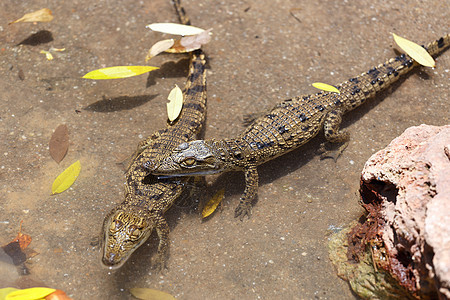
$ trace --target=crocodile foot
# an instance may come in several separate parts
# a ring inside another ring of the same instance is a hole
[[[151,268],[155,270],[157,272],[163,272],[166,268],[167,270],[166,261],[166,256],[162,254],[156,254],[151,260]]]
[[[241,199],[241,200],[238,206],[235,210],[235,218],[240,217],[241,222],[244,218],[246,215],[249,219],[252,213],[252,207],[251,202],[246,201]]]

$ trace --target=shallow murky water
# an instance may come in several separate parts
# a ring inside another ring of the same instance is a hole
[[[129,299],[131,287],[148,287],[165,291],[180,299],[348,299],[353,297],[346,283],[336,277],[327,253],[327,239],[334,230],[359,217],[362,211],[358,204],[359,175],[365,161],[410,126],[422,124],[441,125],[449,123],[449,84],[450,52],[437,58],[437,69],[419,69],[406,79],[346,117],[343,124],[353,136],[349,146],[337,162],[330,160],[320,161],[316,152],[323,139],[320,135],[306,146],[260,167],[259,202],[254,206],[252,218],[241,222],[232,216],[244,186],[242,173],[231,173],[207,178],[210,185],[205,193],[211,195],[221,188],[226,190],[223,207],[204,223],[198,213],[175,207],[166,214],[171,230],[171,247],[167,270],[161,274],[153,272],[149,263],[158,243],[156,234],[118,271],[111,272],[100,265],[98,246],[93,242],[99,234],[104,216],[123,198],[124,166],[117,164],[132,153],[139,141],[165,125],[166,96],[175,83],[182,87],[187,73],[187,61],[180,56],[161,55],[151,63],[163,68],[157,72],[123,80],[94,82],[80,79],[88,71],[106,66],[143,64],[147,50],[155,42],[166,37],[149,31],[144,25],[154,22],[176,22],[176,16],[168,0],[143,1],[132,3],[106,1],[94,4],[88,1],[7,1],[0,2],[0,65],[2,76],[0,83],[0,206],[0,244],[4,245],[15,237],[23,219],[22,231],[33,238],[29,247],[40,253],[27,262],[30,275],[22,276],[1,257],[0,286],[45,285],[63,290],[75,299]],[[389,4],[382,1],[304,3],[293,1],[227,1],[212,3],[205,1],[184,1],[185,6],[195,26],[213,29],[213,40],[205,49],[210,58],[208,74],[208,115],[205,137],[231,137],[241,132],[242,114],[263,110],[286,98],[316,92],[309,84],[315,82],[338,83],[369,69],[395,55],[391,31],[422,44],[443,35],[450,26],[448,19],[449,4],[444,1],[398,1]],[[59,165],[49,157],[48,144],[52,132],[60,124],[68,124],[70,143],[68,154]],[[57,174],[79,159],[83,170],[74,185],[66,192],[50,197],[51,185]],[[56,18],[50,23],[5,25],[23,14],[43,7],[51,8]],[[48,62],[40,51],[52,48],[66,48]],[[40,43],[19,44],[38,31]]]

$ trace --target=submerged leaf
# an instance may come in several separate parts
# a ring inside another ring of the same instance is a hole
[[[95,70],[86,74],[81,78],[100,80],[110,79],[125,78],[140,75],[160,68],[156,67],[150,66],[116,66],[114,67],[109,67]]]
[[[340,94],[340,91],[334,86],[328,84],[317,82],[315,83],[313,83],[312,86],[316,88],[324,91],[333,92]]]
[[[18,243],[21,250],[23,250],[28,247],[32,240],[31,236],[22,233],[22,227],[23,219],[20,223],[19,231],[17,235],[9,244],[15,242],[17,242]]]
[[[204,31],[204,29],[188,25],[184,25],[175,23],[154,23],[146,26],[148,28],[154,31],[158,31],[158,32],[176,35],[195,35],[200,33]]]
[[[6,296],[5,300],[39,300],[44,298],[57,290],[54,289],[41,287],[33,287],[35,288],[31,288],[13,291]]]
[[[52,187],[52,194],[55,194],[60,193],[64,191],[70,187],[75,181],[80,173],[81,167],[80,161],[78,160],[61,173],[54,181]]]
[[[147,288],[131,288],[130,291],[133,296],[139,299],[146,300],[176,300],[176,298],[169,294],[161,291]]]
[[[53,16],[51,10],[47,8],[42,8],[44,9],[39,10],[26,14],[22,17],[14,21],[9,23],[9,25],[12,24],[20,22],[49,22],[53,20]]]
[[[434,60],[428,52],[421,46],[409,40],[399,36],[394,33],[392,33],[394,39],[398,46],[402,49],[412,58],[418,63],[421,65],[428,67],[435,67],[435,62]]]
[[[176,85],[175,86],[171,91],[169,94],[168,99],[170,101],[167,105],[167,109],[169,121],[172,122],[177,119],[182,109],[183,105],[183,94],[180,88]]]
[[[165,51],[174,45],[174,40],[172,39],[165,39],[167,40],[162,40],[154,44],[150,49],[145,59],[145,61],[147,61],[151,59],[153,57]]]
[[[58,163],[60,163],[65,156],[68,150],[69,144],[69,138],[67,126],[64,124],[60,124],[55,130],[51,137],[49,144],[49,151],[52,158]]]
[[[212,214],[216,209],[219,204],[220,204],[224,197],[225,190],[223,189],[221,189],[209,200],[205,206],[202,211],[202,217],[205,218]]]

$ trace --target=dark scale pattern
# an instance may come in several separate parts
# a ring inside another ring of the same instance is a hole
[[[307,95],[286,100],[277,105],[265,115],[255,120],[241,135],[234,139],[204,142],[213,153],[231,153],[234,149],[239,148],[242,159],[237,160],[231,155],[226,155],[215,157],[220,163],[221,170],[241,170],[245,171],[246,185],[243,197],[234,215],[243,217],[250,214],[251,204],[255,199],[257,194],[258,176],[256,169],[257,165],[305,144],[323,128],[326,139],[330,142],[348,142],[349,134],[339,129],[343,114],[357,107],[382,90],[387,88],[403,74],[411,70],[416,64],[409,56],[402,54],[338,85],[339,94],[322,91],[313,95]],[[176,160],[176,154],[159,164],[155,172],[170,175],[189,174],[193,170],[184,168]],[[442,51],[450,45],[450,35],[446,36],[425,46],[431,55],[435,55]]]
[[[165,130],[159,131],[140,143],[126,174],[125,195],[125,200],[111,211],[106,217],[103,224],[103,256],[102,260],[105,265],[111,267],[117,267],[122,265],[139,244],[142,239],[148,238],[153,229],[157,231],[160,241],[154,263],[158,267],[163,267],[169,245],[168,240],[169,228],[163,216],[164,212],[169,208],[182,193],[188,178],[178,179],[154,180],[146,183],[148,172],[143,166],[159,159],[181,143],[194,139],[200,131],[205,119],[206,107],[206,86],[205,57],[201,50],[196,50],[191,56],[189,72],[184,91],[184,103],[182,111],[179,117],[173,124],[169,124]],[[191,24],[180,4],[179,0],[173,2],[182,24]],[[133,232],[140,233],[139,239],[132,236]],[[115,233],[111,232],[110,228],[115,228]],[[124,235],[129,242],[123,240]]]

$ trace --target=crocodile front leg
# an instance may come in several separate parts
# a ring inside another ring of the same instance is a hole
[[[348,132],[340,129],[340,127],[342,120],[343,111],[339,109],[335,109],[327,113],[326,118],[324,124],[324,128],[325,138],[327,139],[327,143],[331,144],[338,143],[343,143],[338,149],[333,151],[326,149],[326,143],[322,143],[320,147],[319,152],[321,152],[321,159],[332,158],[336,161],[348,145],[349,143],[350,136]]]
[[[165,219],[161,216],[157,216],[155,227],[159,238],[159,243],[157,253],[152,259],[151,264],[154,269],[160,271],[166,267],[166,262],[168,254],[169,246],[169,227]]]
[[[246,185],[243,196],[241,197],[240,202],[238,206],[235,210],[235,217],[240,217],[241,222],[246,215],[250,218],[252,207],[252,202],[257,199],[258,179],[258,174],[256,165],[251,165],[244,169],[245,177],[245,181]]]

